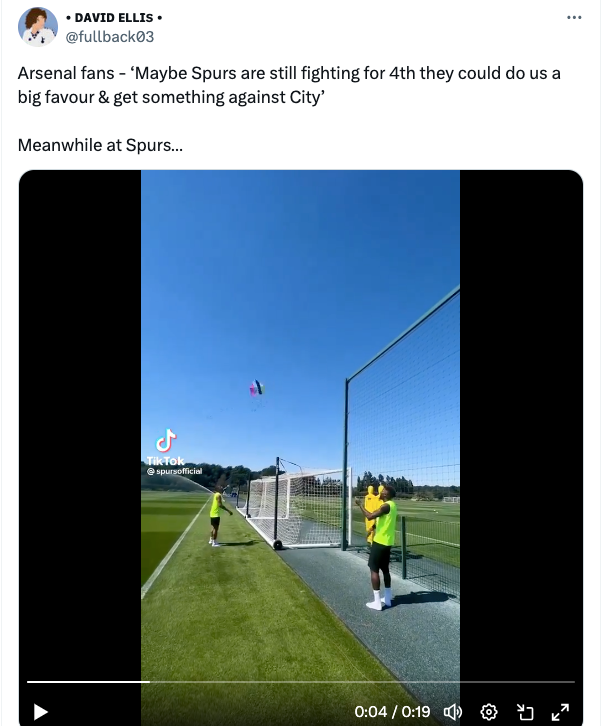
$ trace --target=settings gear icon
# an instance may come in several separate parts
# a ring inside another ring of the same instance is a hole
[[[487,704],[482,707],[481,712],[482,718],[489,721],[495,719],[498,712],[495,706],[491,704]]]

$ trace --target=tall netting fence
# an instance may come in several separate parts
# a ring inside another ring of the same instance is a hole
[[[352,500],[354,496],[364,497],[371,486],[376,494],[381,486],[394,486],[399,517],[405,519],[405,526],[399,523],[392,560],[399,563],[403,575],[431,590],[441,590],[459,598],[460,548],[459,537],[460,515],[460,290],[459,286],[346,382],[345,452],[343,464],[354,472],[351,495],[346,502],[347,514],[343,547],[363,552],[369,548],[366,520]]]

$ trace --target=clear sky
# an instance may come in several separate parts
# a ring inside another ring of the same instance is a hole
[[[169,427],[177,436],[168,455],[198,463],[205,462],[259,469],[274,464],[277,455],[308,468],[338,467],[342,465],[344,381],[460,282],[460,173],[456,172],[160,172],[142,172],[141,250],[141,459],[159,455],[154,443]],[[260,408],[250,396],[249,386],[256,377],[267,388]]]

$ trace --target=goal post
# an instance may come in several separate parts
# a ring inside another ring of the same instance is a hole
[[[443,502],[446,503],[460,503],[460,498],[458,495],[457,497],[453,496],[454,497],[443,497]]]
[[[347,487],[349,497],[352,484],[352,473],[350,468],[346,477],[342,477],[342,469],[303,469],[297,472],[280,472],[276,475],[255,479],[250,482],[246,507],[238,510],[269,545],[275,547],[276,542],[287,548],[340,547],[342,539],[343,496],[342,488]]]

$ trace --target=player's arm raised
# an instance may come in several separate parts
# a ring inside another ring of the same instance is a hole
[[[370,512],[363,507],[361,501],[357,498],[355,501],[361,510],[363,514],[367,520],[372,520],[377,518],[382,515],[386,514],[390,511],[390,507],[388,503],[383,504],[381,507],[373,512]]]

